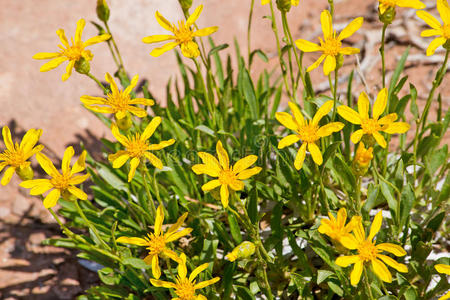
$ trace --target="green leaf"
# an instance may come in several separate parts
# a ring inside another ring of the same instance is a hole
[[[198,130],[207,134],[215,138],[216,136],[215,137],[215,132],[210,128],[204,125],[200,125],[196,127],[195,126],[195,130]]]
[[[240,228],[237,220],[234,214],[230,213],[228,215],[228,220],[231,234],[236,243],[239,244],[242,242],[242,237]]]
[[[380,182],[381,191],[383,195],[387,202],[392,214],[393,219],[395,220],[398,215],[397,206],[397,202],[394,197],[393,193],[390,187],[384,182]]]
[[[415,201],[415,195],[413,189],[413,187],[409,184],[407,185],[406,185],[402,191],[401,197],[400,210],[400,222],[399,227],[401,230],[406,223],[408,218],[410,217],[410,213],[412,208]]]
[[[319,284],[326,280],[329,276],[334,275],[334,272],[333,272],[329,270],[318,270],[317,277],[317,284]]]
[[[227,44],[223,44],[216,46],[211,49],[208,54],[208,56],[214,55],[215,54],[222,50],[223,50],[229,47],[229,45]]]
[[[254,300],[255,298],[254,296],[248,288],[243,286],[238,286],[236,287],[236,291],[238,298],[238,299],[247,300]]]
[[[123,264],[132,266],[133,267],[139,269],[149,269],[150,267],[149,265],[145,263],[142,259],[130,257],[128,258],[124,258],[122,261]]]

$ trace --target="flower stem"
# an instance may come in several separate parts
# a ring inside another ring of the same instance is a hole
[[[384,89],[385,87],[385,78],[386,74],[385,59],[385,35],[388,24],[386,23],[385,22],[382,29],[381,44],[380,48],[379,50],[381,55],[382,67],[382,85]],[[387,106],[389,110],[389,105],[387,105]]]
[[[367,272],[366,267],[362,267],[364,268],[364,281],[366,289],[368,293],[369,298],[372,300],[374,300],[374,299],[370,285],[369,280],[367,274]]]
[[[337,110],[336,105],[337,107],[337,98],[338,80],[338,68],[336,67],[334,74],[334,80],[333,97],[333,109],[332,118],[331,122],[335,122]]]
[[[98,79],[93,75],[91,73],[87,73],[86,75],[97,83],[97,84],[103,91],[105,95],[108,94],[109,90],[101,83],[99,79]]]
[[[156,208],[154,204],[153,197],[152,197],[148,186],[149,184],[147,180],[147,176],[149,177],[148,180],[151,180],[147,170],[143,163],[141,161],[141,166],[140,166],[143,179],[144,183],[144,187],[146,192],[151,212],[151,217],[154,219],[156,215]]]
[[[119,65],[119,69],[122,69],[125,73],[125,70],[122,58],[120,52],[113,36],[109,27],[108,23],[106,22],[104,22],[106,28],[109,35],[110,33],[111,37],[110,39],[113,45],[120,63]],[[114,54],[113,55],[114,57]]]
[[[75,202],[75,205],[79,214],[84,221],[92,231],[96,237],[105,249],[111,250],[111,249],[103,240],[100,236],[100,235],[95,226],[92,225],[92,224],[87,218],[79,205],[78,200],[77,198],[74,202]]]
[[[334,1],[332,0],[328,0],[328,2],[330,6],[330,13],[332,18],[334,18]]]
[[[250,64],[251,46],[251,30],[252,20],[254,5],[254,0],[251,0],[251,4],[250,9],[248,20],[247,35],[247,41],[248,63],[248,67],[250,70]]]
[[[209,110],[212,115],[213,128],[215,129],[217,124],[216,119],[216,108],[213,99],[210,99],[206,85],[205,79],[204,79],[201,68],[197,60],[194,58],[193,60],[196,66],[199,75],[201,80],[202,87],[204,94],[205,100],[207,104]]]

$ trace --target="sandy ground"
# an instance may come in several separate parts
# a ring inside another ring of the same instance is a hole
[[[98,139],[109,134],[107,129],[93,116],[80,105],[79,96],[84,95],[100,95],[96,84],[88,78],[76,73],[65,83],[60,80],[65,68],[61,67],[46,73],[40,73],[39,68],[44,62],[31,59],[34,53],[56,51],[59,40],[55,32],[59,28],[65,29],[67,36],[73,36],[77,19],[95,20],[95,0],[38,0],[0,0],[0,66],[0,126],[9,125],[15,138],[20,138],[28,128],[41,128],[44,132],[40,141],[46,146],[46,153],[56,160],[60,158],[67,145],[78,145],[81,140],[92,153],[98,149]],[[29,198],[24,191],[18,188],[19,180],[15,177],[9,185],[0,189],[0,298],[13,299],[71,299],[96,280],[96,276],[79,265],[74,254],[69,251],[39,245],[42,240],[59,234],[58,227],[38,199]],[[176,0],[140,0],[128,1],[110,0],[111,12],[110,26],[122,54],[126,68],[130,75],[140,74],[140,79],[148,80],[156,101],[164,103],[166,82],[177,75],[175,56],[171,51],[157,59],[148,55],[153,46],[141,43],[141,38],[149,35],[166,33],[155,21],[154,14],[157,9],[170,20],[175,21],[182,17]],[[430,40],[419,38],[423,23],[415,17],[414,10],[402,9],[397,12],[397,19],[388,31],[386,51],[388,79],[400,56],[408,45],[412,44],[411,57],[406,66],[406,73],[419,92],[419,105],[423,107],[431,82],[443,56],[442,49],[429,59],[423,55]],[[353,17],[362,16],[366,19],[361,31],[347,41],[363,50],[359,56],[363,75],[367,83],[366,89],[373,95],[379,90],[381,62],[377,56],[381,30],[381,25],[376,16],[376,1],[352,0],[336,1],[336,26],[340,31]],[[193,2],[197,4],[203,3],[205,8],[198,22],[199,28],[216,25],[221,29],[213,36],[217,44],[226,43],[232,44],[233,38],[237,38],[245,54],[247,25],[250,0],[209,0]],[[263,7],[256,1],[251,42],[253,48],[259,48],[266,52],[270,60],[267,64],[258,59],[251,72],[256,76],[265,68],[270,69],[277,66],[277,52],[269,21],[262,17],[269,14],[268,6]],[[317,42],[317,36],[321,35],[319,19],[320,11],[327,7],[327,1],[303,0],[300,7],[292,9],[288,16],[295,39],[302,38]],[[91,64],[91,71],[101,79],[105,72],[114,72],[112,58],[105,43],[90,47],[95,56]],[[326,79],[319,68],[310,73],[316,85],[325,93],[329,93]],[[446,76],[440,90],[444,100],[444,111],[448,110],[450,95],[450,78]],[[348,57],[342,73],[346,75],[355,63],[355,57]],[[94,27],[87,23],[83,37],[91,37],[97,33]],[[356,97],[364,88],[359,77],[354,91]],[[305,55],[305,64],[312,64],[317,55]],[[345,81],[339,91],[345,93]],[[425,1],[428,7],[433,7],[433,2]],[[433,109],[430,116],[436,116]],[[235,51],[230,47],[229,53]]]

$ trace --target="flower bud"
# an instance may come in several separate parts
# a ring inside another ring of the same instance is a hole
[[[178,0],[181,7],[184,13],[187,13],[190,8],[191,8],[192,4],[192,0]]]
[[[97,15],[100,20],[104,22],[107,22],[109,18],[110,14],[110,10],[105,0],[97,0],[97,5],[96,9]]]
[[[371,147],[370,146],[367,150],[364,146],[364,143],[362,142],[361,141],[358,147],[352,164],[353,173],[358,176],[362,176],[363,175],[367,172],[370,162],[373,158],[373,148]]]
[[[342,54],[343,53],[339,53],[336,57],[336,70],[340,69],[343,66],[344,58]]]
[[[247,241],[245,241],[233,249],[233,251],[226,255],[227,259],[232,262],[239,258],[239,259],[244,258],[248,258],[254,254],[256,249],[255,245],[251,242]]]
[[[87,60],[83,57],[81,57],[81,58],[77,60],[74,66],[75,70],[79,73],[82,74],[89,74],[90,70],[90,64],[88,60]]]
[[[61,196],[64,200],[71,201],[76,201],[77,199],[77,197],[70,193],[68,190],[64,189],[61,194]]]
[[[395,7],[388,7],[382,15],[380,9],[378,9],[379,19],[381,22],[387,25],[391,24],[395,18],[396,14]]]
[[[285,13],[289,11],[291,8],[291,0],[276,0],[277,7],[280,11]]]
[[[116,115],[115,117],[114,115],[116,123],[119,128],[120,129],[124,131],[125,131],[129,130],[132,126],[132,120],[130,114],[127,112],[125,117],[121,119],[117,119]]]
[[[34,173],[30,165],[28,164],[27,166],[22,168],[23,167],[16,168],[15,172],[23,181],[28,180],[29,180],[33,179],[34,175]]]
[[[368,147],[372,147],[376,144],[376,140],[375,139],[372,135],[364,134],[361,141]]]

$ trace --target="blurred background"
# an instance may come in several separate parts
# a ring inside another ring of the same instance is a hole
[[[45,145],[47,154],[57,161],[67,146],[83,142],[89,151],[97,149],[101,137],[109,137],[109,130],[80,104],[79,98],[83,95],[101,96],[101,92],[94,82],[85,76],[74,72],[67,82],[61,82],[61,76],[65,71],[64,65],[45,73],[40,73],[39,68],[45,62],[31,59],[36,52],[57,52],[60,42],[55,30],[62,27],[69,39],[74,35],[77,19],[84,18],[87,22],[83,36],[84,40],[97,34],[97,30],[89,21],[96,21],[96,0],[0,0],[0,126],[8,125],[13,133],[13,138],[19,139],[30,127],[43,129],[41,143]],[[39,245],[43,239],[59,234],[59,228],[54,224],[51,216],[43,207],[40,200],[31,198],[18,188],[19,180],[14,176],[10,184],[0,188],[0,299],[71,299],[96,281],[96,274],[78,264],[76,257],[70,251]],[[148,55],[155,46],[142,43],[141,39],[146,36],[166,33],[154,17],[156,9],[172,23],[182,19],[183,15],[177,0],[107,0],[111,10],[109,24],[123,58],[125,67],[130,76],[139,74],[140,80],[147,80],[157,103],[164,105],[166,82],[177,77],[178,71],[174,52],[170,51],[158,58]],[[425,50],[432,38],[420,38],[420,31],[426,27],[412,9],[398,9],[396,19],[387,31],[386,58],[389,79],[401,55],[408,46],[412,46],[405,71],[409,81],[415,85],[419,94],[419,107],[423,107],[436,72],[443,60],[443,48],[439,49],[433,57],[425,57]],[[382,25],[378,19],[376,0],[335,0],[335,28],[339,31],[354,18],[363,16],[365,21],[361,30],[346,41],[353,46],[361,49],[358,75],[355,82],[354,97],[364,90],[373,95],[380,89],[381,75],[381,63],[378,51]],[[239,42],[242,53],[247,53],[247,29],[251,0],[204,0],[194,2],[193,8],[202,3],[205,7],[197,23],[199,27],[219,26],[219,30],[212,36],[216,44],[227,43],[231,46],[221,54],[234,53],[233,38]],[[265,69],[279,71],[276,45],[270,22],[265,16],[270,14],[269,5],[261,6],[260,0],[255,0],[251,36],[251,47],[265,52],[270,60],[266,63],[256,57],[251,72],[255,76]],[[320,27],[320,12],[328,7],[327,0],[301,0],[300,6],[291,8],[288,18],[294,39],[302,38],[315,42],[322,33]],[[97,77],[103,80],[105,72],[115,73],[116,67],[105,42],[89,47],[94,55],[90,71]],[[317,91],[325,94],[329,93],[327,80],[320,67],[310,73]],[[340,75],[344,80],[338,92],[345,93],[346,79],[356,63],[356,58],[347,56]],[[448,110],[450,97],[450,80],[447,74],[439,90],[443,96],[444,112]],[[424,1],[430,13],[437,15],[434,1]],[[305,66],[309,66],[318,55],[305,55]],[[435,117],[436,105],[430,112],[431,119]],[[0,143],[0,152],[5,146]]]

